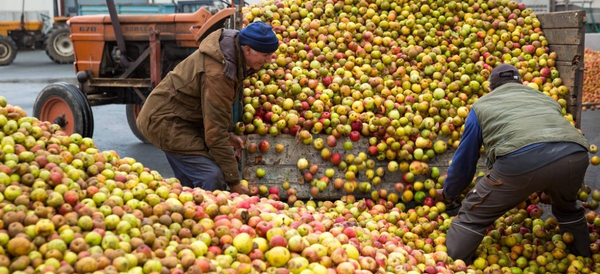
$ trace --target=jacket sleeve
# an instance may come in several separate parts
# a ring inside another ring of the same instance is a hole
[[[480,155],[480,149],[483,143],[482,131],[475,112],[472,108],[466,120],[463,135],[458,148],[453,157],[452,162],[448,170],[448,176],[444,183],[444,194],[450,197],[457,198],[462,191],[468,186],[473,179],[476,169],[477,162]]]
[[[212,75],[207,72],[201,86],[202,98],[202,105],[204,125],[205,141],[209,153],[224,173],[225,180],[229,186],[237,185],[240,180],[237,160],[235,158],[231,144],[229,142],[229,127],[232,115],[232,107],[235,97],[235,92],[233,82],[222,77],[222,75]]]

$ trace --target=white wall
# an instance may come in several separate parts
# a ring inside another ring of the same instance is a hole
[[[34,15],[37,13],[43,13],[47,15],[52,16],[54,12],[52,0],[0,0],[0,18],[3,20],[10,20],[12,14],[13,20],[20,20],[20,16],[23,6],[23,1],[25,1],[25,5],[24,7],[26,20],[40,20]]]
[[[0,0],[0,11],[21,11],[22,7],[23,1],[25,1],[25,11],[38,11],[43,10],[48,11],[51,15],[53,12],[53,0]]]
[[[585,1],[583,5],[581,0],[569,0],[569,4],[570,3],[573,5],[583,6],[586,8],[590,7],[589,1]],[[592,0],[592,2],[591,6],[594,8],[600,8],[600,0]]]
[[[595,50],[600,51],[600,34],[595,33],[591,34],[592,33],[589,33],[585,34],[585,46],[591,49]]]

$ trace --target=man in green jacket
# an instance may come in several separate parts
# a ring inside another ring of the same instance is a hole
[[[553,99],[539,91],[523,85],[518,70],[511,65],[503,64],[494,69],[490,77],[490,92],[474,103],[465,123],[462,139],[449,168],[443,191],[438,192],[447,205],[453,205],[460,194],[470,183],[475,173],[481,146],[483,144],[491,171],[476,182],[475,186],[462,201],[462,205],[447,234],[446,240],[448,253],[453,259],[461,259],[468,263],[474,259],[476,250],[490,225],[507,211],[526,200],[530,194],[539,190],[546,190],[552,200],[552,213],[558,220],[561,232],[571,232],[575,237],[573,243],[567,244],[572,253],[587,257],[591,256],[589,233],[583,210],[577,203],[577,194],[582,185],[589,160],[587,152],[590,143],[563,117],[560,105]]]
[[[244,79],[262,68],[264,64],[270,62],[272,54],[278,49],[279,41],[271,27],[263,22],[253,22],[240,31],[227,29],[218,30],[210,34],[202,41],[197,50],[174,68],[159,84],[148,97],[141,110],[137,120],[137,126],[147,140],[164,151],[176,177],[181,181],[182,185],[190,187],[199,187],[206,190],[225,190],[228,186],[231,191],[249,195],[249,189],[240,183],[240,175],[234,149],[239,153],[243,147],[242,139],[232,133],[233,125],[232,106],[237,103],[236,98],[241,98],[241,87]]]

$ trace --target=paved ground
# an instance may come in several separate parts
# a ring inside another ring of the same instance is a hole
[[[32,113],[33,104],[38,93],[49,83],[57,81],[65,81],[76,83],[72,65],[57,65],[48,58],[43,51],[20,52],[12,66],[0,67],[0,94],[8,99],[9,103],[20,106],[26,110],[28,114]],[[151,145],[143,144],[131,133],[126,120],[124,105],[109,105],[93,107],[95,128],[93,137],[98,147],[103,150],[114,149],[119,155],[132,157],[142,162],[147,166],[158,171],[165,177],[172,177],[172,172],[162,152]],[[582,130],[590,142],[600,146],[600,110],[592,111],[583,111],[582,118]],[[594,188],[600,188],[600,166],[590,166],[586,175],[586,183]]]
[[[598,110],[590,111],[592,110],[587,110],[582,113],[582,121],[581,128],[589,142],[593,144],[600,145],[600,111]],[[600,165],[594,166],[590,165],[586,174],[585,183],[591,187],[595,189],[600,189]]]
[[[44,51],[26,51],[19,52],[16,59],[10,66],[0,67],[0,95],[5,96],[10,104],[21,106],[30,116],[33,112],[33,105],[38,94],[47,84],[61,81],[77,84],[72,64],[56,64],[47,57]],[[162,151],[151,145],[140,142],[131,132],[128,126],[125,111],[125,105],[106,105],[92,107],[94,118],[94,133],[93,138],[97,146],[103,150],[115,150],[122,156],[133,157],[152,169],[159,171],[165,177],[172,177],[173,173]]]
[[[8,66],[4,66],[0,67],[0,82],[5,83],[50,83],[60,81],[68,81],[73,83],[77,83],[75,77],[74,69],[72,64],[57,64],[50,60],[44,51],[38,50],[34,51],[19,51],[16,58],[12,64]]]

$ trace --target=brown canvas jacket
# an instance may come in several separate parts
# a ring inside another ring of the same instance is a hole
[[[150,142],[164,151],[181,154],[206,156],[214,160],[224,173],[226,182],[231,186],[239,183],[239,173],[237,161],[229,141],[229,131],[232,121],[232,107],[238,91],[246,72],[242,52],[237,41],[237,30],[217,30],[209,35],[200,45],[199,49],[176,66],[159,84],[148,97],[141,110],[137,120],[137,125],[140,131]]]

